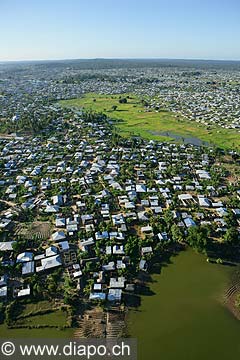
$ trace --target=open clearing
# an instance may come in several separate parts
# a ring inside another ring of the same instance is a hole
[[[9,339],[10,338],[14,339],[15,338],[22,338],[20,339],[27,338],[72,338],[74,333],[74,329],[70,328],[64,329],[65,330],[61,330],[58,328],[38,328],[30,329],[26,328],[16,329],[11,329],[7,328],[7,325],[1,323],[0,328],[0,337]]]
[[[20,303],[17,311],[16,318],[12,325],[12,329],[7,327],[6,323],[0,325],[0,337],[7,337],[11,338],[20,337],[53,337],[51,338],[60,337],[71,337],[74,332],[74,328],[66,328],[68,320],[67,317],[68,317],[67,312],[62,309],[55,306],[54,302],[42,301],[23,304]]]
[[[214,126],[209,129],[193,121],[189,121],[177,114],[166,110],[162,110],[158,112],[154,111],[146,111],[142,104],[141,99],[134,95],[129,94],[115,95],[102,95],[93,93],[89,93],[78,99],[64,100],[59,102],[62,106],[67,107],[83,108],[86,110],[91,110],[104,113],[111,118],[117,120],[116,125],[121,135],[126,136],[134,135],[144,137],[142,138],[164,141],[174,141],[170,137],[157,135],[162,132],[170,132],[184,137],[193,138],[197,138],[205,142],[224,148],[240,148],[240,136],[237,131]],[[125,97],[130,96],[126,104],[119,104],[119,96]],[[117,106],[116,110],[112,110],[114,106]]]

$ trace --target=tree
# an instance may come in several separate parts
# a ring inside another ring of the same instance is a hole
[[[0,303],[0,324],[3,323],[4,319],[4,308],[3,303]]]
[[[84,295],[89,296],[92,290],[93,284],[94,284],[94,280],[93,279],[89,279],[91,280],[88,280],[88,284],[85,286],[83,291],[84,293]]]
[[[170,229],[172,240],[175,242],[182,242],[184,239],[184,235],[182,230],[175,224],[174,223],[171,227],[171,231]]]
[[[126,244],[125,245],[125,251],[126,255],[130,256],[131,259],[135,259],[139,257],[139,245],[140,239],[137,237],[133,236],[129,236]]]
[[[203,227],[195,226],[193,226],[189,228],[187,237],[187,241],[189,244],[191,246],[196,249],[200,251],[202,251],[206,250],[206,247],[208,242],[207,229]]]
[[[224,236],[224,241],[229,244],[236,245],[238,243],[238,239],[239,235],[238,231],[235,227],[231,226],[233,227],[228,228]]]
[[[164,220],[168,229],[170,229],[170,228],[173,223],[174,217],[173,219],[173,214],[171,210],[167,210],[166,212],[165,210],[164,216]]]
[[[126,104],[127,102],[127,98],[120,98],[119,101],[120,104]]]
[[[225,216],[225,220],[227,224],[227,225],[232,227],[237,226],[237,220],[234,214],[232,213],[234,212],[230,212]]]

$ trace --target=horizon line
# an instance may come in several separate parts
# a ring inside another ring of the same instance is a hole
[[[0,58],[0,64],[6,63],[31,62],[51,62],[58,61],[56,62],[65,61],[73,61],[84,60],[88,61],[109,60],[151,60],[172,61],[204,61],[229,62],[240,62],[240,59],[226,59],[204,58],[176,58],[154,57],[94,57],[92,58],[85,57],[81,58],[62,58],[34,59],[23,59],[5,60],[1,60]]]

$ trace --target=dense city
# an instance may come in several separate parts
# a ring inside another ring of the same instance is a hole
[[[148,280],[157,263],[160,267],[171,256],[189,247],[204,255],[207,262],[223,265],[239,263],[240,219],[239,154],[240,122],[240,72],[238,66],[231,64],[209,63],[149,61],[95,61],[44,62],[0,64],[0,300],[0,321],[11,329],[32,328],[56,328],[64,330],[75,328],[74,333],[76,337],[117,337],[126,332],[125,319],[128,309],[139,307],[142,294],[148,291]],[[222,148],[213,143],[206,146],[178,138],[173,141],[135,136],[121,136],[113,113],[123,111],[115,108],[110,112],[96,112],[91,109],[63,106],[60,101],[80,98],[92,92],[92,103],[98,102],[97,94],[113,95],[124,108],[133,93],[143,106],[143,113],[157,112],[163,109],[209,129],[213,126],[226,129],[236,137],[236,142]],[[237,307],[240,303],[240,278],[232,283],[224,299],[232,312],[239,318]],[[36,325],[33,319],[38,316],[44,318]]]

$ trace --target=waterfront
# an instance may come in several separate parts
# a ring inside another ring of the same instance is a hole
[[[166,131],[158,132],[160,131],[151,131],[153,132],[149,132],[153,135],[157,135],[171,138],[176,140],[181,141],[186,144],[190,144],[196,146],[209,146],[209,143],[200,139],[196,137],[190,136],[181,135]]]
[[[240,344],[239,339],[240,323],[221,303],[220,299],[227,285],[232,271],[230,267],[207,263],[206,258],[188,250],[172,258],[172,263],[163,268],[161,274],[153,275],[153,282],[150,287],[154,295],[143,296],[140,308],[136,311],[131,311],[129,315],[129,331],[131,336],[138,338],[138,360],[148,359],[181,360],[208,360],[213,359],[228,360],[237,358],[240,354]]]

